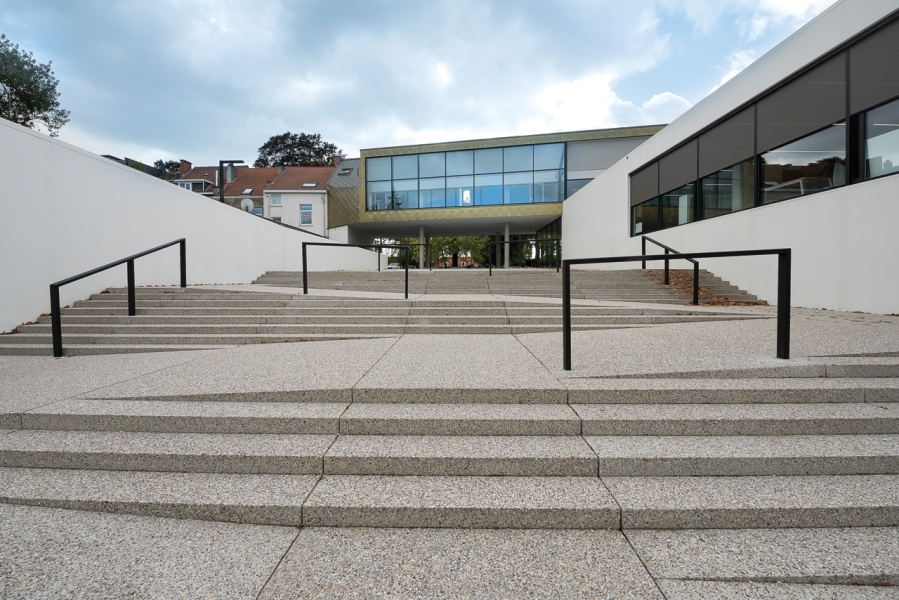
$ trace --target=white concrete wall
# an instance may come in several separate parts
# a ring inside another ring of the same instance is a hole
[[[49,284],[178,238],[187,238],[187,275],[189,284],[247,283],[269,270],[301,270],[301,242],[328,242],[321,238],[286,228],[33,131],[0,119],[0,318],[0,331],[6,331],[49,311]],[[171,285],[179,283],[178,248],[174,247],[135,261],[137,285]],[[378,266],[370,251],[352,248],[337,250],[310,248],[310,270],[373,270]],[[61,288],[63,306],[110,286],[125,286],[126,274],[124,265]]]
[[[793,276],[792,305],[880,313],[899,313],[899,235],[899,176],[892,176],[656,232],[649,236],[683,252],[789,247],[793,249]],[[891,12],[899,9],[899,0],[846,0],[839,2],[621,160],[563,203],[564,259],[640,254],[640,237],[630,238],[629,173],[640,167]],[[776,258],[770,257],[704,260],[701,266],[772,303],[776,302]],[[634,264],[622,264],[612,268],[633,268]]]

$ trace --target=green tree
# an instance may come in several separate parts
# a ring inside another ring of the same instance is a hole
[[[42,65],[36,61],[31,52],[27,52],[11,42],[5,35],[0,34],[0,78],[2,97],[1,115],[18,124],[35,129],[40,129],[40,125],[46,128],[51,137],[58,137],[59,129],[69,121],[70,112],[60,108],[58,86],[59,81],[55,78],[51,69],[52,61]]]
[[[333,156],[339,156],[343,158],[347,155],[335,145],[331,143],[323,141],[320,134],[294,134],[288,131],[284,134],[273,136],[258,149],[258,157],[254,164],[256,168],[286,166],[333,166]]]

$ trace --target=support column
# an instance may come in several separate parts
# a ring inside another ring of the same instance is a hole
[[[419,255],[418,268],[421,269],[425,268],[425,241],[425,229],[424,225],[419,225]]]
[[[503,244],[504,252],[504,268],[508,269],[510,266],[510,244]],[[504,239],[506,242],[510,241],[510,224],[511,223],[507,222],[503,225],[505,226]]]

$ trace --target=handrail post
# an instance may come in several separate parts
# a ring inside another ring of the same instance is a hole
[[[405,275],[405,299],[409,300],[408,299],[409,279],[409,248],[408,246],[404,249]]]
[[[641,255],[644,256],[646,255],[646,238],[645,236],[641,236]],[[644,271],[647,267],[646,262],[644,259],[642,262],[642,268]]]
[[[308,295],[307,265],[307,255],[306,242],[302,242],[302,257],[303,279],[303,294]],[[379,263],[380,266],[380,260]]]
[[[669,260],[666,259],[664,262],[665,264],[664,279],[664,284],[666,285],[670,285],[669,266]],[[667,255],[669,254],[669,250],[665,248],[665,254]]]
[[[488,252],[488,256],[489,276],[493,277],[492,276],[492,252]],[[488,248],[493,247],[495,247],[493,242],[488,242]]]
[[[562,290],[563,312],[563,369],[567,371],[571,371],[571,306],[570,283],[570,264],[563,260],[562,269]]]
[[[135,286],[134,265],[134,261],[130,259],[127,263],[128,303],[128,316],[136,316],[136,311]]]
[[[379,245],[376,249],[377,262],[378,272],[382,271],[381,270],[380,258],[381,254],[381,248]]]
[[[186,269],[186,239],[182,239],[179,244],[180,256],[180,287],[186,288],[187,284]]]
[[[558,274],[560,269],[561,255],[561,240],[557,239],[556,242],[556,264],[557,272]]]
[[[51,322],[52,334],[53,356],[58,358],[63,356],[62,338],[61,331],[61,315],[59,291],[59,286],[50,284],[51,310]]]
[[[699,263],[696,261],[694,261],[693,272],[693,298],[692,305],[699,305],[699,280],[700,274]]]
[[[790,331],[791,276],[791,250],[787,249],[783,252],[778,254],[778,285],[777,332],[777,357],[781,359],[789,359]]]

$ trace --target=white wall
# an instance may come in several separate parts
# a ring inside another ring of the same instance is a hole
[[[325,218],[327,208],[326,201],[326,192],[318,192],[314,193],[294,191],[273,192],[281,195],[281,205],[271,205],[271,198],[272,194],[266,193],[264,197],[268,216],[272,218],[280,218],[282,223],[308,231],[321,236],[326,235]],[[300,205],[312,205],[312,225],[301,225]]]
[[[187,238],[187,276],[189,284],[247,283],[269,270],[301,270],[301,242],[324,242],[328,240],[286,228],[33,131],[0,119],[0,295],[0,331],[5,331],[49,311],[49,284],[178,238]],[[374,270],[378,264],[370,251],[352,248],[337,250],[309,248],[310,270]],[[174,247],[135,261],[137,285],[171,285],[179,283],[178,248]],[[126,285],[124,265],[60,288],[63,306],[110,286]]]
[[[899,313],[899,268],[894,263],[899,255],[899,176],[892,176],[652,233],[651,237],[682,252],[792,247],[792,305],[880,313]],[[640,167],[886,15],[899,8],[899,0],[846,0],[839,2],[697,105],[564,202],[563,218],[564,259],[640,254],[640,237],[630,238],[629,173]],[[701,260],[701,266],[772,303],[776,302],[776,258],[770,257]],[[633,263],[608,268],[634,268]]]

